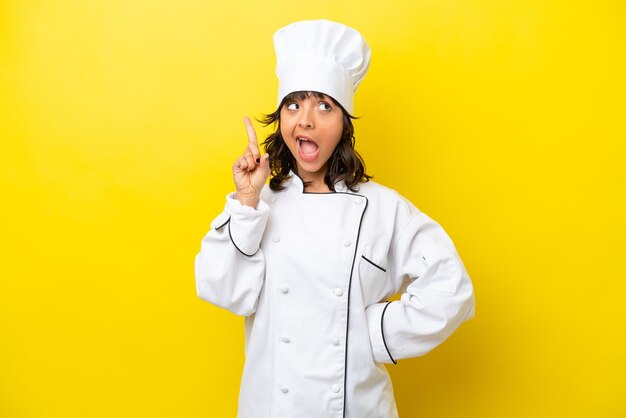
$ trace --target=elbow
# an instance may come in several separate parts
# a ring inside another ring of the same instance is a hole
[[[220,307],[240,316],[249,316],[255,313],[258,302],[259,292],[261,290],[254,287],[241,286],[237,286],[238,280],[230,280],[220,269],[216,268],[209,269],[203,268],[203,264],[199,254],[195,261],[195,273],[196,293],[198,298],[211,304]]]
[[[464,314],[463,321],[469,320],[474,318],[475,316],[475,297],[473,293],[473,291],[470,296],[466,301],[464,307]]]
[[[198,298],[211,304],[227,310],[232,313],[242,316],[249,316],[255,313],[257,305],[258,299],[252,297],[252,295],[246,295],[243,297],[233,294],[221,292],[209,285],[206,281],[200,280],[197,277],[196,282],[196,290]]]
[[[468,274],[464,270],[464,273],[459,290],[460,294],[461,292],[462,300],[460,314],[462,318],[461,322],[474,318],[475,314],[475,299],[474,288],[470,278]]]
[[[203,282],[202,277],[201,265],[200,261],[201,253],[196,255],[194,262],[194,271],[196,290],[197,297],[203,300],[207,300],[205,298]]]

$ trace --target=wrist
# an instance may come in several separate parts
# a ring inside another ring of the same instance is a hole
[[[248,195],[240,193],[235,193],[235,197],[242,205],[249,206],[255,208],[257,205],[259,200],[259,196],[257,195]]]

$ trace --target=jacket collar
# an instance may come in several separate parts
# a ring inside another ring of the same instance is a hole
[[[305,193],[304,190],[304,184],[302,179],[292,170],[289,171],[290,178],[287,180],[285,185],[289,188],[297,191],[301,193]],[[350,192],[342,179],[335,184],[335,192]]]

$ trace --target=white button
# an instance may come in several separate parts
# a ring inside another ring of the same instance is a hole
[[[337,296],[342,296],[343,294],[343,290],[341,288],[337,288],[333,290],[333,293]]]
[[[345,247],[349,247],[351,245],[351,241],[350,240],[346,240],[345,242],[344,240],[344,245]]]
[[[279,236],[275,236],[271,239],[273,239],[273,242],[277,243],[279,242],[281,238]]]
[[[285,387],[281,387],[281,389],[280,389],[282,393],[288,393],[289,389]]]
[[[339,338],[335,338],[332,342],[333,345],[337,346],[341,345],[339,344],[341,343]]]
[[[281,289],[280,287],[280,292],[284,294],[288,293],[289,290],[288,287],[282,287]]]
[[[289,343],[290,341],[290,339],[288,337],[284,336],[281,339],[281,341],[284,343]]]
[[[334,393],[338,393],[341,389],[339,385],[333,385],[331,389]]]
[[[276,201],[276,197],[274,196],[273,195],[270,199],[270,202],[273,203]]]
[[[354,201],[355,206],[356,205],[360,205],[362,202],[362,201],[358,199]]]

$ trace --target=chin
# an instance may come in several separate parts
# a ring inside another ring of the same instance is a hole
[[[299,169],[307,173],[317,173],[322,170],[324,166],[314,162],[298,162],[299,164]]]

